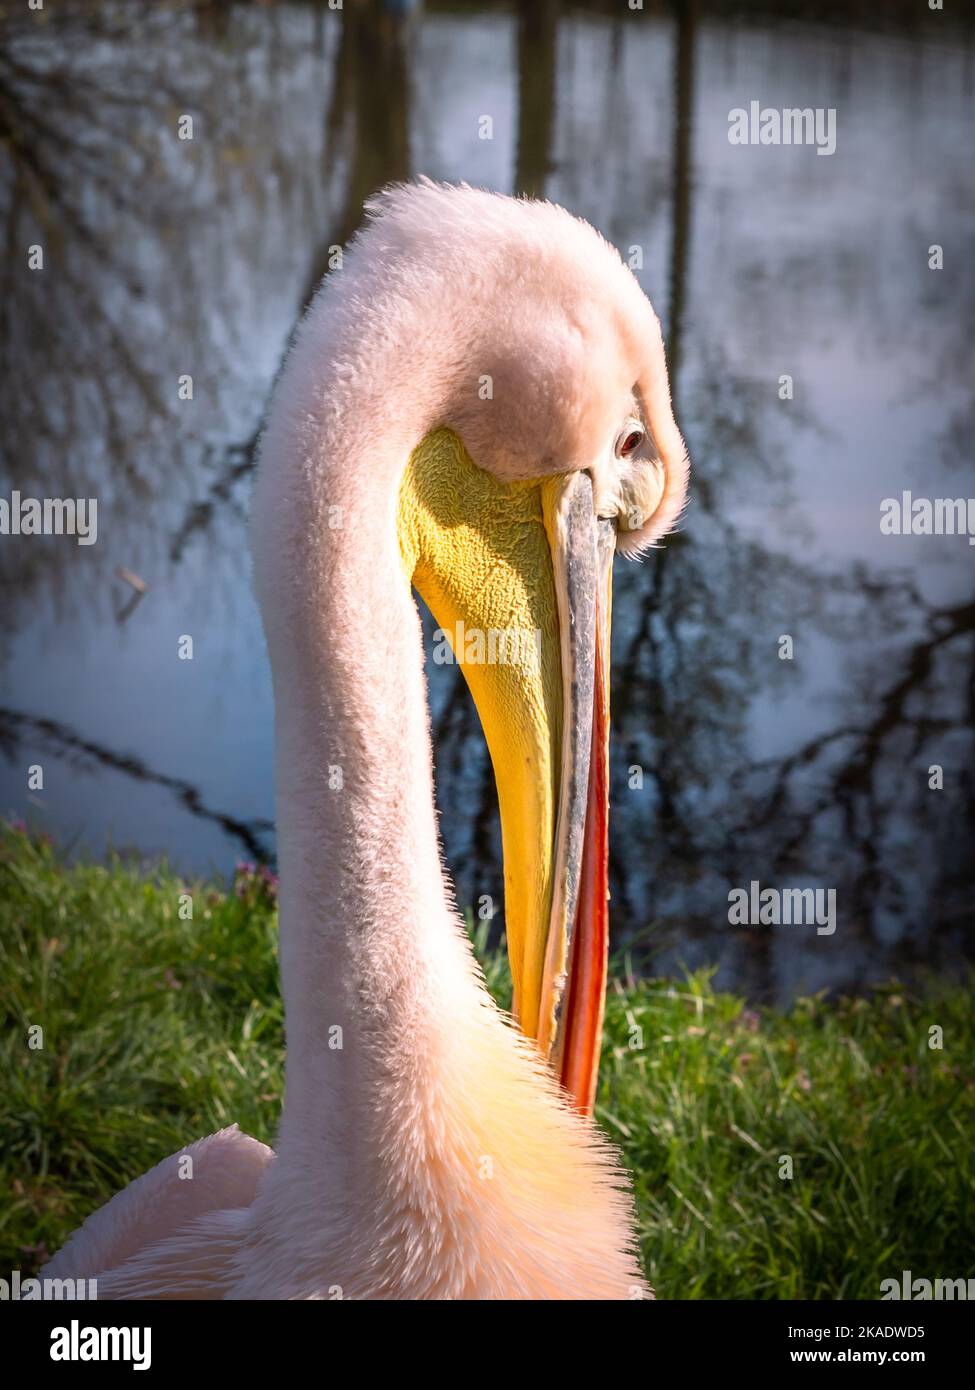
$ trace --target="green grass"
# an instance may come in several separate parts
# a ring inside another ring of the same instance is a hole
[[[857,1000],[801,999],[789,1012],[747,1009],[739,998],[714,992],[705,973],[678,982],[632,979],[622,959],[611,984],[597,1119],[621,1147],[634,1176],[646,1273],[664,1298],[876,1298],[883,1279],[906,1269],[929,1278],[975,1276],[972,1142],[975,1099],[971,986],[932,984],[923,999],[893,984]],[[118,861],[67,867],[49,845],[3,826],[0,841],[0,1270],[32,1271],[96,1205],[169,1152],[230,1122],[272,1143],[282,1092],[283,1028],[276,964],[273,895],[258,877],[242,877],[232,895]],[[487,950],[476,940],[491,988],[504,1003],[510,988],[504,958]],[[194,919],[179,918],[179,894],[193,892]],[[943,1028],[944,1050],[929,1050],[928,1029]],[[28,1047],[29,1029],[43,1028],[43,1048]],[[780,1177],[783,1155],[792,1159],[793,1178]]]

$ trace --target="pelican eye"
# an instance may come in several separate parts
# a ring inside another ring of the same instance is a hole
[[[634,422],[629,422],[617,439],[615,452],[617,458],[628,458],[639,448],[645,437],[645,431],[642,426]]]

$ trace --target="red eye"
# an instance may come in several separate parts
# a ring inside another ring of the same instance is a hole
[[[632,429],[622,435],[617,447],[617,455],[622,458],[630,456],[641,444],[644,436],[642,430]]]

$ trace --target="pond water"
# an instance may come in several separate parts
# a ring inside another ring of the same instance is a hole
[[[883,499],[973,494],[972,327],[975,317],[972,30],[933,18],[904,29],[791,18],[754,5],[742,19],[705,6],[576,9],[541,3],[528,16],[483,6],[232,5],[203,7],[65,5],[42,21],[8,8],[0,22],[0,107],[9,158],[2,167],[2,495],[98,497],[98,542],[0,536],[0,810],[28,818],[78,854],[116,848],[217,875],[274,853],[271,684],[249,576],[246,521],[256,431],[289,335],[330,256],[357,228],[364,196],[386,180],[419,175],[545,194],[591,220],[626,254],[643,253],[639,277],[665,325],[676,408],[694,463],[693,499],[678,537],[644,565],[616,562],[613,641],[612,914],[615,936],[644,971],[715,962],[719,983],[765,998],[828,986],[849,989],[923,966],[946,968],[972,951],[975,669],[975,553],[963,535],[883,535]],[[496,796],[475,712],[457,671],[429,663],[444,844],[462,904],[502,895]],[[835,889],[837,931],[729,926],[728,892],[752,884]],[[730,110],[761,106],[835,108],[837,150],[728,143]],[[44,790],[27,790],[27,766],[44,765]],[[180,635],[193,635],[194,660],[176,659]],[[33,244],[45,246],[43,272],[26,268]],[[928,267],[933,244],[944,247],[944,269]],[[194,138],[176,138],[188,113]]]

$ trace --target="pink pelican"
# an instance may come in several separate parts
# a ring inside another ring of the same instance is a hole
[[[99,1297],[165,1298],[585,1299],[651,1297],[637,1258],[631,1190],[616,1153],[592,1122],[606,974],[608,664],[612,554],[637,555],[672,527],[684,503],[688,462],[672,412],[659,323],[631,271],[593,228],[556,205],[423,181],[379,194],[342,267],[328,276],[300,325],[273,397],[260,454],[253,504],[253,565],[274,680],[280,881],[280,963],[287,1024],[286,1095],[275,1152],[232,1126],[171,1155],[88,1218],[43,1273],[98,1279]],[[507,942],[514,985],[513,1021],[488,996],[445,875],[438,838],[421,623],[411,589],[421,594],[463,667],[492,757],[501,817]]]

